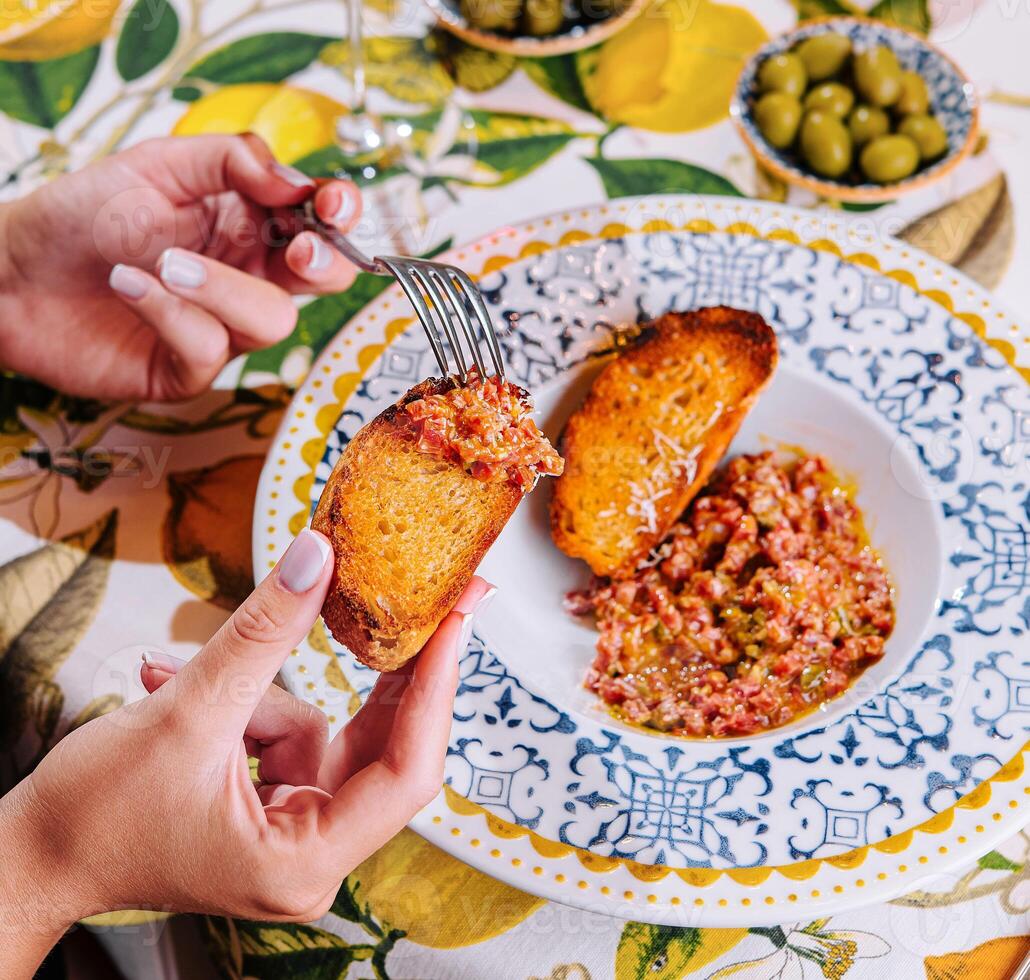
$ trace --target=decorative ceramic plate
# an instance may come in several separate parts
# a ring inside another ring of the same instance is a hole
[[[556,551],[547,532],[547,481],[520,508],[480,567],[500,587],[463,660],[443,793],[412,822],[415,829],[449,853],[525,891],[618,916],[679,924],[760,924],[815,917],[913,890],[927,877],[971,860],[1022,826],[1030,815],[1030,773],[1024,768],[1030,729],[1030,336],[969,280],[908,246],[875,238],[873,224],[730,198],[629,198],[505,229],[447,257],[478,276],[498,324],[510,377],[534,392],[544,430],[554,437],[581,395],[616,327],[674,309],[726,304],[758,311],[776,328],[782,355],[778,372],[730,448],[730,455],[785,443],[821,453],[854,481],[872,538],[897,586],[897,624],[884,656],[843,697],[786,727],[753,737],[706,741],[675,738],[624,725],[608,714],[582,686],[597,634],[562,611],[562,594],[587,580],[587,568]],[[255,566],[262,577],[308,518],[343,445],[360,427],[434,369],[434,358],[401,293],[393,287],[356,317],[325,349],[289,410],[265,466],[255,513]],[[343,724],[377,676],[330,642],[320,624],[283,670],[289,686]]]
[[[923,38],[902,28],[859,17],[832,17],[810,22],[780,36],[762,47],[747,62],[738,79],[731,105],[731,116],[745,141],[763,165],[781,179],[830,199],[865,203],[892,200],[909,191],[926,186],[952,171],[973,149],[978,131],[978,103],[974,86],[950,58]],[[886,46],[894,51],[902,67],[918,73],[927,85],[931,110],[947,133],[949,150],[941,159],[898,182],[886,185],[870,183],[848,183],[820,177],[799,166],[796,155],[773,146],[761,135],[753,116],[757,70],[768,57],[790,50],[803,39],[827,33],[847,35],[856,47]]]

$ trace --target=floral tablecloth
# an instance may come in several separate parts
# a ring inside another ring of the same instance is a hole
[[[0,165],[6,198],[149,135],[252,130],[266,138],[279,158],[317,176],[345,169],[364,182],[374,219],[360,233],[426,253],[535,213],[627,194],[680,191],[755,196],[819,207],[757,170],[725,117],[730,89],[745,54],[799,18],[846,10],[844,0],[723,4],[702,0],[661,0],[626,32],[581,55],[530,61],[476,51],[434,31],[415,0],[367,0],[367,49],[374,107],[407,117],[415,134],[410,153],[375,162],[375,179],[333,147],[333,123],[347,99],[343,4],[313,0],[65,0],[49,3],[21,0],[0,9]],[[362,275],[350,291],[306,304],[292,337],[229,367],[215,392],[182,406],[106,405],[63,397],[29,381],[0,376],[0,788],[9,786],[62,736],[93,716],[143,694],[136,677],[140,650],[157,644],[182,657],[192,654],[251,588],[250,528],[253,496],[265,449],[291,393],[329,337],[386,284]],[[1020,834],[957,875],[927,875],[919,890],[897,901],[826,920],[766,929],[673,929],[619,921],[540,901],[485,877],[405,831],[348,877],[329,916],[313,926],[279,926],[211,919],[201,922],[217,969],[229,977],[290,978],[675,978],[1008,977],[1030,945],[1030,834]],[[985,99],[978,151],[943,184],[867,214],[884,234],[899,234],[982,281],[1019,315],[1030,309],[1030,74],[1023,49],[1030,34],[1030,7],[1001,0],[881,0],[869,13],[930,34],[970,73]],[[175,977],[165,924],[134,917],[95,925],[128,976]]]

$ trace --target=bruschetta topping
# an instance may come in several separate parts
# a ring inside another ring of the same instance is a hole
[[[575,614],[595,613],[601,634],[587,684],[625,720],[674,733],[698,736],[745,735],[784,724],[842,692],[865,667],[880,658],[894,623],[893,593],[887,574],[865,535],[861,514],[848,491],[821,457],[801,455],[785,463],[766,453],[735,458],[692,505],[649,559],[636,572],[595,579],[590,588],[569,595],[566,607]]]
[[[402,406],[407,415],[419,450],[460,464],[475,478],[482,481],[509,480],[525,493],[531,490],[541,475],[558,476],[563,470],[563,461],[531,418],[532,408],[528,393],[514,384],[492,377],[482,379],[473,371],[466,382],[439,394],[431,394]]]

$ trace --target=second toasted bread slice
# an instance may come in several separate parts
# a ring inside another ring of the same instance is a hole
[[[569,419],[561,440],[566,469],[555,485],[551,508],[552,535],[558,547],[570,556],[583,558],[597,575],[611,575],[636,565],[661,541],[708,478],[775,369],[778,354],[775,333],[759,315],[726,307],[714,307],[687,313],[668,312],[647,327],[638,342],[602,369],[580,409]]]

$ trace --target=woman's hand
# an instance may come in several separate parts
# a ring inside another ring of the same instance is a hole
[[[367,702],[328,747],[323,714],[270,684],[288,655],[309,631],[323,603],[332,567],[330,544],[322,535],[303,531],[268,577],[193,659],[184,665],[159,653],[146,656],[141,676],[151,695],[91,722],[61,741],[26,780],[0,802],[0,976],[25,977],[66,927],[85,915],[124,907],[219,913],[264,920],[309,921],[327,912],[346,873],[400,830],[441,786],[460,653],[471,635],[472,613],[488,595],[489,585],[476,578],[418,657],[396,673],[381,676]],[[252,783],[247,754],[259,757],[259,783]]]
[[[289,294],[340,291],[351,284],[356,270],[316,234],[298,231],[289,210],[314,193],[318,216],[344,231],[353,226],[360,213],[360,196],[354,184],[336,180],[318,187],[298,171],[277,164],[265,143],[255,134],[154,139],[63,177],[0,209],[0,367],[32,376],[67,393],[110,400],[176,400],[205,390],[231,356],[280,341],[292,331],[298,313]]]

